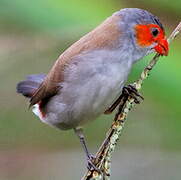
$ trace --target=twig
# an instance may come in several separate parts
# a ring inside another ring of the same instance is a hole
[[[94,162],[96,166],[97,167],[102,170],[103,174],[98,173],[100,172],[94,171],[88,171],[82,179],[83,180],[101,180],[101,179],[105,180],[109,180],[110,178],[110,174],[111,160],[112,154],[115,148],[120,135],[122,134],[122,131],[129,112],[132,108],[134,104],[134,100],[132,97],[128,96],[123,98],[121,103],[120,103],[118,111],[110,128],[105,139],[100,148],[96,154],[96,158]],[[159,59],[160,55],[157,53],[150,62],[144,69],[139,79],[133,83],[133,84],[138,91],[141,89],[143,83],[147,78],[149,73],[153,68],[155,66]],[[168,39],[169,44],[172,40],[174,40],[181,30],[181,21],[171,34]]]

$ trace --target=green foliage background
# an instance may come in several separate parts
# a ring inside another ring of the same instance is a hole
[[[0,0],[0,80],[1,84],[0,89],[0,149],[4,152],[10,152],[16,150],[21,153],[21,150],[51,152],[66,149],[66,150],[79,148],[79,143],[72,131],[63,132],[52,128],[40,122],[28,109],[28,104],[26,100],[15,92],[16,83],[24,78],[29,74],[47,72],[61,52],[83,35],[89,31],[114,12],[125,7],[137,7],[146,9],[154,13],[162,20],[168,34],[177,24],[181,19],[181,1],[173,0],[172,2],[167,0],[138,1],[104,0],[93,0],[89,1],[77,0],[30,0]],[[151,74],[148,80],[144,84],[142,92],[145,98],[144,102],[136,107],[129,115],[129,119],[119,143],[122,147],[148,149],[158,149],[162,151],[177,152],[181,151],[181,107],[180,103],[181,99],[181,53],[180,49],[181,45],[181,39],[179,36],[170,47],[170,52],[168,57],[163,57]],[[92,147],[98,147],[105,135],[106,131],[111,123],[112,116],[102,116],[97,120],[85,126],[85,131],[88,138],[89,145]],[[130,76],[129,81],[133,81],[137,79],[144,66],[153,55],[151,55],[143,60],[136,64]],[[21,177],[16,174],[13,178],[21,179]],[[8,178],[6,172],[2,179]],[[6,170],[11,173],[11,169]]]

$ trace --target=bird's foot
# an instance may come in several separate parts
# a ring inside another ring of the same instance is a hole
[[[129,96],[133,98],[135,103],[138,104],[140,104],[140,99],[143,100],[144,100],[143,96],[142,96],[134,86],[135,85],[129,84],[128,86],[124,86],[123,89],[122,93],[124,94],[122,95],[126,95]]]
[[[101,173],[101,170],[100,169],[96,167],[95,162],[96,157],[91,154],[89,154],[89,156],[87,158],[87,167],[89,171],[98,171],[96,172]]]
[[[141,103],[140,102],[140,99],[144,100],[144,99],[134,86],[135,85],[130,84],[130,85],[123,87],[122,92],[122,93],[114,103],[107,109],[106,110],[104,113],[105,114],[110,114],[115,110],[117,106],[126,100],[127,100],[128,96],[132,96],[130,97],[134,98],[134,102],[137,104]]]

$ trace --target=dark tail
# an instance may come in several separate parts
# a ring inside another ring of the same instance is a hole
[[[33,74],[35,75],[31,75],[27,76],[26,80],[22,81],[18,83],[16,88],[17,92],[18,93],[19,93],[25,96],[26,97],[30,98],[40,85],[42,83],[46,76],[45,74]]]

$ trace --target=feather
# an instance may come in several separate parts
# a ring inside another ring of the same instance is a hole
[[[18,93],[20,93],[24,95],[26,97],[31,98],[31,97],[34,93],[39,87],[41,83],[42,83],[46,76],[45,74],[33,74],[35,75],[31,75],[27,76],[26,80],[22,81],[18,83],[16,88]]]
[[[117,45],[120,33],[120,31],[118,28],[118,22],[120,19],[120,17],[116,15],[112,15],[112,16],[108,18],[100,25],[95,29],[83,37],[78,41],[76,42],[61,55],[60,56],[57,60],[45,79],[41,84],[39,88],[36,90],[30,100],[30,106],[34,105],[40,101],[45,98],[48,98],[55,95],[61,87],[59,87],[60,82],[63,82],[64,78],[64,71],[67,66],[75,59],[75,56],[88,51],[100,49],[104,49],[108,48],[111,49],[115,47]]]

